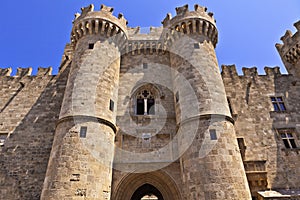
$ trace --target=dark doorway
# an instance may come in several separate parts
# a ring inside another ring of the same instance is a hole
[[[152,196],[156,196],[158,200],[164,200],[162,195],[158,189],[157,189],[153,186],[149,184],[145,184],[141,186],[134,192],[134,193],[131,198],[131,200],[140,200],[146,195]]]

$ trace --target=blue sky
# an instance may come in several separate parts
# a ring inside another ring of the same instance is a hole
[[[296,29],[294,28],[293,24],[300,19],[300,0],[202,0],[195,1],[169,0],[171,1],[161,0],[103,0],[99,1],[87,0],[27,0],[23,1],[1,0],[0,5],[1,9],[0,16],[1,20],[0,33],[0,68],[13,67],[15,73],[17,67],[33,67],[35,74],[38,66],[47,67],[51,65],[54,69],[53,73],[57,73],[63,52],[65,44],[70,41],[70,33],[74,17],[74,13],[79,12],[81,7],[86,6],[92,3],[95,5],[95,11],[99,9],[101,4],[113,7],[115,16],[121,11],[129,22],[128,26],[132,27],[139,26],[143,27],[156,26],[161,26],[161,22],[169,11],[174,17],[175,11],[175,7],[181,6],[188,3],[191,10],[196,3],[208,7],[208,11],[213,12],[216,20],[219,33],[219,42],[216,49],[219,64],[236,64],[239,74],[242,67],[248,67],[257,66],[262,75],[264,66],[280,66],[284,74],[285,70],[275,47],[275,43],[281,42],[280,38],[288,28],[294,33]]]

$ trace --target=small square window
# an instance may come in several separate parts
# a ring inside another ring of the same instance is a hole
[[[93,49],[94,47],[94,43],[90,43],[89,45],[89,49]]]
[[[279,133],[282,140],[284,144],[287,149],[292,149],[297,148],[297,147],[294,135],[293,134],[292,130],[280,130]]]
[[[199,43],[194,43],[194,49],[200,49],[200,47]]]
[[[143,69],[148,69],[148,63],[143,63]]]
[[[211,129],[210,131],[209,129],[210,135],[211,140],[217,140],[217,136],[216,131],[215,129]]]
[[[86,138],[87,131],[87,127],[86,126],[82,126],[80,129],[80,138]]]
[[[114,111],[114,101],[110,99],[110,103],[109,108],[110,111]]]
[[[271,101],[273,105],[274,111],[279,111],[277,112],[282,111],[286,111],[286,107],[283,100],[283,97],[271,97]]]

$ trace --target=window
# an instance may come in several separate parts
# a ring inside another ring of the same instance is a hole
[[[179,101],[179,95],[178,90],[175,94],[175,99],[177,104]]]
[[[217,136],[216,131],[215,129],[211,129],[210,131],[209,129],[210,135],[210,139],[213,140],[217,140]]]
[[[194,43],[194,49],[200,49],[200,47],[199,43]]]
[[[88,128],[84,126],[80,128],[80,138],[86,138],[87,129]]]
[[[94,48],[94,44],[92,43],[89,44],[89,49],[93,49]]]
[[[155,113],[155,101],[154,97],[151,93],[151,92],[147,90],[143,90],[139,93],[138,94],[136,100],[136,114],[139,115],[154,115]]]
[[[143,69],[147,69],[148,67],[148,63],[143,63]]]
[[[109,109],[110,111],[114,111],[114,101],[110,99]]]
[[[151,143],[151,133],[143,133],[142,136],[142,147],[145,148],[149,148]]]
[[[0,133],[0,147],[1,149],[4,145],[7,138],[7,135],[9,134],[5,133]]]
[[[274,111],[285,111],[286,109],[285,105],[283,101],[283,97],[271,97],[271,99],[274,109]]]
[[[297,147],[293,133],[291,130],[282,130],[284,131],[279,131],[279,133],[284,144],[286,148],[291,149],[297,148]]]

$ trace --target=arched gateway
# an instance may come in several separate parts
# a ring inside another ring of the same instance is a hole
[[[155,171],[157,172],[143,173],[135,173],[129,174],[125,176],[116,187],[112,194],[112,200],[140,200],[146,195],[151,195],[155,196],[159,200],[182,200],[181,195],[179,190],[174,180],[167,174],[161,171]]]

